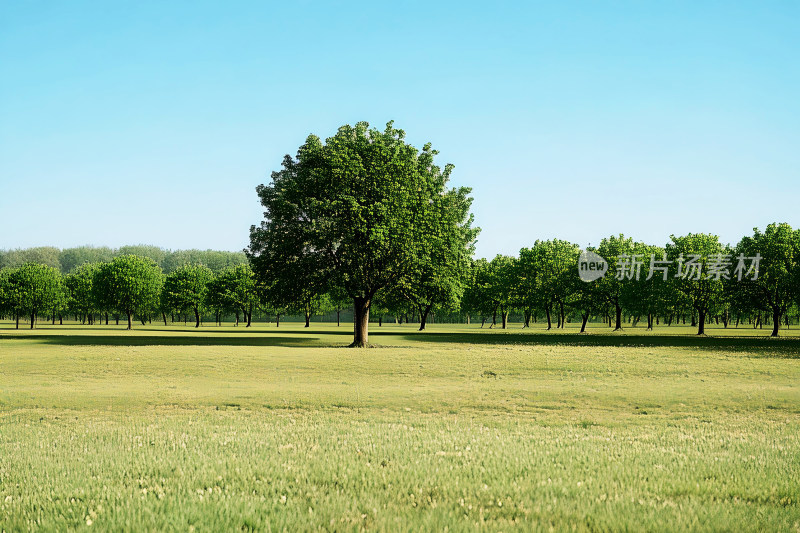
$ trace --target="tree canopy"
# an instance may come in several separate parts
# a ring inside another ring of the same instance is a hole
[[[346,125],[324,142],[312,134],[299,149],[295,158],[287,155],[280,171],[272,172],[272,184],[257,186],[257,192],[266,213],[262,224],[251,228],[248,255],[258,277],[266,284],[278,282],[297,289],[313,283],[321,291],[331,286],[340,286],[354,302],[354,346],[368,346],[369,306],[377,292],[394,288],[405,279],[413,278],[415,270],[438,255],[448,262],[452,256],[444,247],[469,248],[474,238],[469,213],[469,188],[450,189],[447,185],[453,166],[447,164],[443,170],[433,162],[437,152],[427,143],[421,151],[405,142],[405,133],[388,123],[384,131],[370,128],[365,121],[352,126]]]

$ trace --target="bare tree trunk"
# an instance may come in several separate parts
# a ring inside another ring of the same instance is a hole
[[[502,328],[502,329],[506,329],[507,327],[508,311],[504,310],[501,310]]]
[[[615,327],[613,331],[618,331],[622,329],[622,311],[621,307],[619,303],[615,303],[615,314],[616,316]]]
[[[357,347],[364,348],[369,346],[368,341],[368,334],[369,312],[371,303],[371,299],[366,297],[356,297],[354,300],[354,340],[350,347]]]
[[[128,324],[127,325],[127,329],[130,330],[132,329],[132,312],[128,311],[126,312],[127,316],[127,320]]]
[[[781,313],[779,309],[773,308],[773,329],[771,335],[773,337],[779,337],[779,330],[781,318]]]
[[[705,335],[704,330],[706,315],[706,311],[704,310],[699,310],[698,313],[698,318],[697,323],[698,327],[698,331],[697,335]]]
[[[34,329],[35,325],[35,320],[36,316],[35,313],[32,313],[30,317],[30,329]]]
[[[310,326],[310,314],[307,312],[305,312],[305,323],[304,327],[307,328],[311,327]]]
[[[194,310],[196,321],[195,329],[200,327],[200,319],[199,310],[196,306],[194,309]],[[166,317],[164,316],[165,326],[166,324]]]
[[[580,331],[580,333],[585,333],[586,324],[587,324],[589,316],[589,313],[585,313],[581,315],[582,317],[582,323]]]
[[[551,315],[551,310],[549,305],[547,305],[545,309],[546,313],[547,323],[547,330],[549,330],[552,328]]]
[[[432,304],[430,304],[426,306],[420,306],[419,310],[420,316],[420,326],[418,331],[424,331],[426,326],[428,316],[431,310]]]

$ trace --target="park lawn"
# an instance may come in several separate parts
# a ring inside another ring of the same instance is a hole
[[[44,326],[29,332],[0,323],[0,530],[193,530],[469,530],[482,526],[490,530],[745,530],[800,531],[800,338],[757,338],[752,328],[710,328],[711,337],[696,339],[688,328],[628,328],[620,335],[595,326],[590,335],[514,327],[507,331],[435,324],[419,335],[413,325],[372,327],[370,341],[379,347],[363,350],[343,348],[352,339],[347,327],[315,324],[307,330],[293,323],[249,328],[139,327],[130,333],[115,326]]]

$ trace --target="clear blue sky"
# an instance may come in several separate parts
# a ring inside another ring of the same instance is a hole
[[[560,237],[584,246],[619,232],[655,244],[664,244],[671,233],[710,232],[731,243],[774,220],[800,224],[800,2],[544,2],[540,3],[314,2],[29,2],[0,3],[0,247],[154,244],[169,248],[241,249],[248,244],[248,228],[263,216],[254,190],[311,133],[328,138],[340,125],[365,120],[378,127],[393,118],[416,146],[432,141],[442,163],[455,163],[453,184],[473,187],[476,223],[482,228],[477,255],[514,254],[537,239]]]

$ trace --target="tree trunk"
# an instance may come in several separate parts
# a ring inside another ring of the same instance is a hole
[[[168,325],[167,323],[167,319],[165,314],[166,313],[162,311],[162,316],[165,327],[166,326]]]
[[[426,326],[428,316],[431,310],[432,304],[430,304],[424,307],[420,306],[419,310],[420,316],[420,326],[418,331],[424,331]]]
[[[589,313],[585,313],[581,315],[582,317],[582,323],[580,331],[580,333],[585,333],[586,324],[587,324],[589,316]]]
[[[524,315],[524,320],[523,329],[525,328],[529,328],[530,326],[530,321],[531,315],[530,311],[525,310]]]
[[[560,318],[559,316],[560,322],[560,328],[564,330],[565,324],[565,319],[566,319],[564,306],[563,302],[560,302],[559,304]]]
[[[19,314],[17,314],[15,315],[16,323],[16,328],[14,329],[19,329],[19,323],[20,319]]]
[[[310,314],[307,312],[305,312],[305,323],[304,327],[307,328],[311,327],[310,326]]]
[[[552,328],[551,315],[551,310],[549,305],[547,305],[545,311],[546,309],[547,326],[547,330],[549,330]]]
[[[615,314],[616,316],[615,327],[613,331],[618,331],[622,329],[622,311],[621,307],[619,303],[615,303]]]
[[[130,330],[132,329],[132,312],[128,311],[126,312],[127,316],[128,325],[127,323],[127,329]]]
[[[356,347],[365,348],[369,346],[368,341],[368,328],[371,299],[366,297],[356,297],[354,300],[354,340],[350,347]]]
[[[280,314],[276,314],[276,327],[279,327],[280,321]]]
[[[698,318],[697,323],[698,327],[698,331],[697,335],[704,335],[704,329],[706,316],[706,312],[705,310],[702,310],[698,311]]]
[[[778,337],[781,318],[781,313],[779,309],[773,308],[773,329],[771,335],[773,337]]]
[[[337,309],[337,327],[341,326],[340,325],[340,311],[341,310]]]
[[[35,317],[36,317],[35,313],[32,313],[30,317],[30,329],[34,329],[35,323]]]
[[[252,312],[253,306],[251,303],[249,309],[245,310],[247,322],[246,327],[251,327],[252,319]]]
[[[502,328],[502,329],[506,329],[507,327],[508,311],[504,310],[501,310]]]
[[[196,323],[195,327],[198,328],[200,327],[200,319],[199,310],[196,306],[194,309]],[[166,317],[164,317],[165,321],[165,326],[166,324]]]

